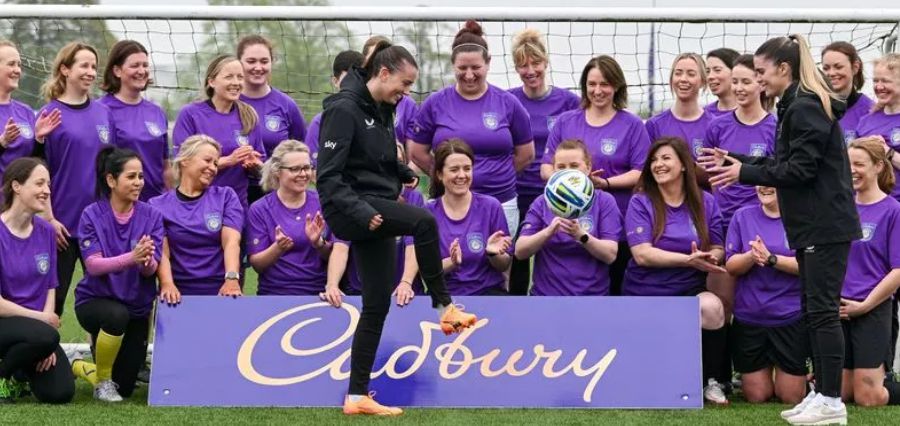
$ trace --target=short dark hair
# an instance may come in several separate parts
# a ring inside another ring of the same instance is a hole
[[[126,163],[133,159],[141,160],[140,156],[132,150],[113,146],[106,146],[98,153],[96,161],[96,181],[95,192],[97,199],[109,199],[111,195],[111,190],[106,181],[106,175],[111,174],[116,180],[122,172]]]
[[[734,68],[734,63],[736,59],[740,56],[739,52],[733,49],[724,47],[722,48],[718,48],[710,51],[706,54],[707,59],[712,58],[716,58],[720,60],[730,69]]]
[[[338,53],[333,62],[332,68],[333,76],[337,79],[341,74],[350,70],[354,67],[361,67],[365,59],[362,53],[351,50],[348,50]]]
[[[129,40],[122,40],[115,43],[109,52],[108,59],[104,72],[103,81],[101,87],[105,92],[115,94],[121,89],[121,79],[116,76],[114,72],[114,67],[122,67],[129,56],[139,53],[149,54],[145,47],[137,41]],[[147,87],[153,82],[148,79]]]

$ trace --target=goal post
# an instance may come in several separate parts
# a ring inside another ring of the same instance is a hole
[[[550,54],[549,82],[575,91],[582,67],[593,55],[610,54],[620,62],[628,80],[630,109],[645,116],[665,108],[674,99],[666,86],[672,59],[681,52],[704,53],[721,46],[749,53],[769,37],[797,33],[808,36],[817,60],[822,46],[841,39],[857,46],[865,63],[867,77],[871,77],[871,60],[896,47],[900,9],[795,9],[492,7],[198,6],[43,5],[4,4],[0,13],[0,36],[18,43],[26,74],[16,97],[36,107],[43,103],[37,89],[47,76],[57,50],[68,41],[85,40],[99,49],[102,63],[115,40],[132,39],[143,43],[150,52],[155,83],[147,94],[166,108],[172,119],[182,104],[195,99],[209,59],[220,53],[232,53],[239,37],[257,32],[270,38],[277,47],[272,84],[293,96],[309,119],[321,109],[321,100],[333,91],[329,82],[332,57],[344,49],[358,49],[370,35],[382,34],[409,48],[421,63],[420,79],[414,91],[418,100],[454,81],[448,54],[454,35],[466,19],[478,19],[484,27],[492,57],[488,81],[504,88],[521,85],[513,66],[510,48],[513,35],[524,27],[535,27],[545,34]],[[863,90],[871,93],[871,83]]]

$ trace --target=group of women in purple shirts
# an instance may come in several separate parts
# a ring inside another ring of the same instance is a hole
[[[402,201],[428,209],[437,220],[447,288],[454,295],[629,296],[698,296],[702,320],[705,397],[724,404],[732,366],[742,374],[743,391],[749,401],[799,402],[807,392],[809,346],[801,316],[801,289],[794,251],[788,246],[774,188],[739,185],[710,189],[705,171],[695,163],[703,148],[717,148],[761,158],[774,153],[777,119],[758,79],[754,58],[723,47],[705,55],[684,52],[675,58],[668,81],[675,103],[645,122],[629,110],[625,74],[613,56],[591,58],[580,75],[579,94],[548,84],[549,53],[539,31],[527,28],[513,39],[512,58],[523,85],[507,90],[487,82],[492,57],[480,25],[470,20],[456,35],[450,56],[456,83],[428,96],[420,106],[407,96],[398,103],[395,124],[398,158],[432,177],[429,199],[412,187],[403,189]],[[317,152],[320,115],[307,124],[293,99],[270,85],[274,47],[262,36],[248,36],[239,41],[236,55],[220,55],[208,65],[199,100],[181,108],[169,139],[166,113],[141,94],[151,82],[148,51],[136,41],[119,41],[110,51],[102,78],[103,98],[92,99],[99,59],[94,47],[74,42],[60,50],[44,90],[48,103],[37,112],[12,97],[21,75],[21,60],[14,44],[0,41],[0,171],[3,175],[0,279],[0,398],[13,398],[19,382],[27,381],[40,401],[65,402],[73,398],[72,375],[56,331],[77,260],[86,272],[74,291],[76,318],[92,338],[95,368],[77,360],[74,373],[91,381],[98,399],[112,402],[130,396],[145,354],[154,300],[178,304],[182,295],[241,295],[244,268],[258,271],[258,295],[319,295],[332,303],[361,290],[349,242],[333,237],[323,219],[315,185]],[[900,162],[900,55],[889,54],[874,63],[874,100],[863,94],[863,64],[851,43],[836,42],[823,49],[822,66],[834,91],[849,107],[840,121],[847,142],[863,237],[852,244],[841,309],[846,343],[844,397],[867,406],[897,402],[883,378],[892,361],[897,326],[894,293],[900,285],[900,192],[894,185]],[[588,174],[598,190],[591,208],[577,220],[555,217],[541,195],[547,178],[557,170],[572,168]],[[396,296],[399,306],[428,291],[420,281],[411,238],[400,238]],[[334,59],[333,82],[337,90],[345,73],[361,65],[376,36],[359,52],[345,51]],[[717,100],[702,106],[703,90],[709,90]]]

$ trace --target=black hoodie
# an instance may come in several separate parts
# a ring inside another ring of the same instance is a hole
[[[776,187],[778,200],[787,237],[790,247],[794,250],[820,244],[845,243],[861,238],[860,222],[855,204],[847,150],[838,120],[846,109],[846,104],[836,100],[831,101],[834,120],[829,119],[818,96],[800,89],[799,84],[795,83],[787,89],[777,105],[778,113],[778,128],[776,136],[775,156],[754,158],[741,155],[732,155],[744,163],[740,172],[739,181],[744,184]]]
[[[413,182],[417,176],[406,166],[398,160],[393,124],[395,105],[375,102],[366,86],[367,74],[360,68],[354,68],[346,75],[341,84],[341,91],[325,99],[320,129],[317,180],[317,186],[325,217],[334,229],[334,224],[350,222],[365,227],[378,212],[365,200],[371,198],[398,200],[403,183]]]

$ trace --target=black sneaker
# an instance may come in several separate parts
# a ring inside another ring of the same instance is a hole
[[[143,366],[139,371],[137,377],[137,381],[148,384],[150,380],[150,364],[145,362]]]

